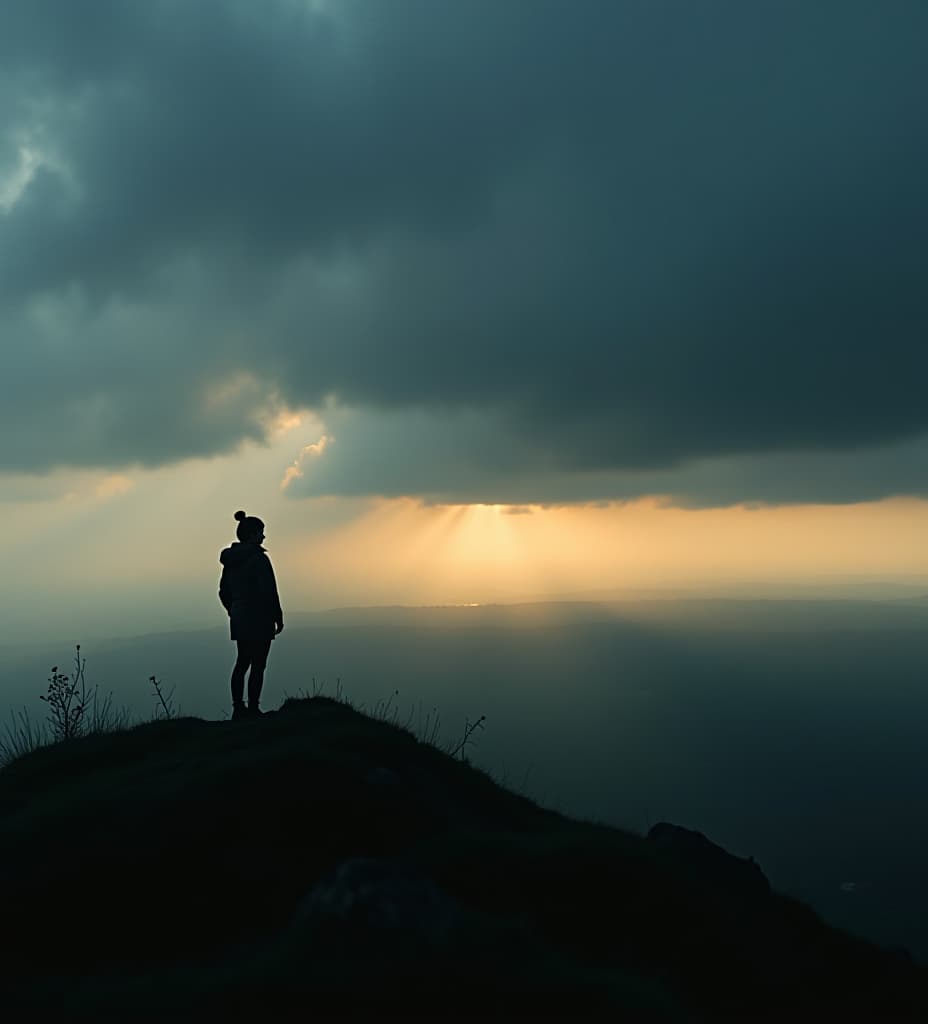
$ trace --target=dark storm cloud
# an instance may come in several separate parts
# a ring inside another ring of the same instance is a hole
[[[315,497],[328,494],[397,496],[415,494],[432,503],[558,504],[627,500],[649,494],[679,506],[695,508],[734,504],[763,505],[812,502],[837,503],[873,500],[896,494],[928,494],[928,442],[925,438],[857,449],[755,453],[699,458],[665,468],[584,468],[582,457],[566,467],[548,458],[545,444],[528,442],[503,422],[485,414],[457,412],[438,419],[420,411],[382,414],[344,410],[327,418],[331,431],[321,443],[306,447],[289,471],[285,489],[291,497]]]
[[[856,481],[795,468],[861,448],[903,443],[927,432],[928,312],[926,142],[928,8],[918,3],[737,3],[406,0],[327,4],[279,0],[273,3],[30,3],[0,10],[0,169],[38,161],[26,191],[0,215],[0,321],[5,347],[4,417],[24,443],[1,450],[7,468],[162,461],[227,449],[245,437],[260,438],[278,404],[359,410],[292,491],[495,495],[509,489],[525,500],[563,500],[591,489],[620,495],[661,482],[682,500],[753,500],[762,492],[828,499],[926,490],[915,461],[857,461]],[[379,435],[397,439],[389,457],[374,459]]]

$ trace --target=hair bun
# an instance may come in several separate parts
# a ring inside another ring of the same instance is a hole
[[[234,519],[239,522],[245,521],[246,517],[246,512],[239,510],[234,515]]]

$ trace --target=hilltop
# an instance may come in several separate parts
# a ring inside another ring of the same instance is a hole
[[[887,951],[826,926],[808,907],[771,890],[759,866],[730,856],[696,833],[662,824],[647,838],[547,811],[396,725],[363,714],[344,703],[319,697],[289,701],[261,720],[232,723],[188,718],[160,721],[36,750],[0,771],[0,857],[8,951],[2,962],[3,1006],[18,1018],[112,1017],[127,1020],[199,1020],[251,1014],[257,1019],[307,1019],[320,1010],[339,1016],[524,1017],[664,1020],[781,1019],[806,1013],[824,1019],[925,1019],[928,1015],[928,977],[903,951]]]

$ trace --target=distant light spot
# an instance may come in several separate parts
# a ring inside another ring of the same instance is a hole
[[[301,414],[285,411],[280,413],[273,425],[274,433],[281,435],[287,433],[300,426],[302,419]]]
[[[129,477],[123,474],[112,474],[105,477],[97,486],[95,491],[96,497],[105,500],[110,499],[124,495],[134,487],[134,481]]]

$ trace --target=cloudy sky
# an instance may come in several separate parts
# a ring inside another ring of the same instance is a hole
[[[600,587],[741,578],[928,577],[922,542],[928,510],[928,192],[928,7],[919,0],[705,0],[202,0],[15,0],[0,7],[0,503],[4,518],[0,555],[10,570],[0,604],[8,629],[77,608],[117,619],[130,604],[155,623],[186,617],[215,599],[216,550],[231,538],[235,508],[264,517],[283,588],[295,606],[502,599]]]

